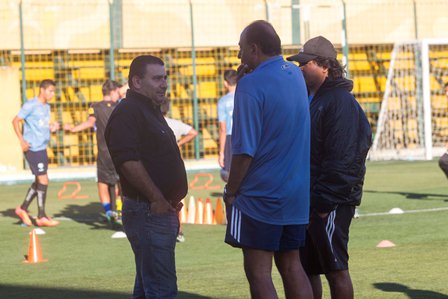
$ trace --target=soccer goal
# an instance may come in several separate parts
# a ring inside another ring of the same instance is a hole
[[[385,91],[379,115],[378,122],[370,155],[370,160],[389,160],[393,159],[410,160],[429,160],[436,156],[441,156],[446,149],[448,138],[448,97],[444,91],[444,85],[448,80],[448,40],[420,40],[418,41],[395,44],[391,56]]]

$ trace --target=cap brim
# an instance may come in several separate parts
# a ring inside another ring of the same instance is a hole
[[[301,52],[297,54],[286,58],[289,61],[293,61],[297,62],[301,65],[303,65],[307,63],[311,60],[315,59],[317,56],[315,55],[307,54],[303,52]]]

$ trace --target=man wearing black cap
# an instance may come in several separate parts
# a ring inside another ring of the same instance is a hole
[[[371,144],[371,129],[364,112],[352,94],[353,82],[344,78],[344,69],[336,58],[336,51],[332,43],[322,36],[318,36],[307,41],[299,53],[286,59],[298,62],[304,76],[308,90],[308,98],[310,102],[311,134],[310,223],[308,227],[306,244],[301,253],[301,260],[310,279],[315,298],[322,298],[322,286],[319,274],[325,274],[329,284],[332,298],[353,299],[353,288],[348,269],[348,250],[349,228],[356,206],[360,204],[365,171],[365,160]]]

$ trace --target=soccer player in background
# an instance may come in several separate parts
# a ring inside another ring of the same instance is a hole
[[[232,122],[234,103],[234,98],[237,80],[237,72],[234,70],[226,70],[224,73],[224,86],[228,92],[218,100],[218,110],[219,132],[219,156],[218,161],[221,168],[221,178],[227,183],[230,168],[232,155],[231,152],[231,142]]]
[[[87,120],[75,126],[68,124],[64,125],[64,130],[74,133],[92,128],[96,128],[96,137],[98,150],[97,161],[97,184],[100,201],[104,209],[107,220],[110,222],[116,221],[118,216],[117,211],[116,197],[117,193],[116,188],[119,188],[119,178],[112,161],[105,141],[104,135],[105,127],[112,112],[118,103],[120,96],[120,86],[117,82],[110,80],[106,80],[102,86],[103,100],[92,104],[88,111],[89,115]]]
[[[365,162],[372,138],[370,126],[363,110],[351,93],[353,82],[344,78],[344,70],[336,58],[336,51],[332,43],[322,36],[318,36],[307,41],[299,53],[286,59],[298,62],[306,81],[310,105],[311,127],[311,167],[310,222],[307,229],[307,239],[305,248],[301,252],[301,260],[310,279],[315,299],[322,298],[322,287],[320,275],[324,273],[328,281],[332,299],[353,299],[353,288],[348,269],[348,251],[349,227],[355,212],[355,207],[360,204],[365,173]]]
[[[180,149],[182,145],[191,141],[198,135],[198,132],[191,126],[182,122],[182,121],[174,119],[167,117],[167,114],[170,108],[170,100],[166,98],[162,104],[161,104],[160,108],[163,115],[168,125],[173,132],[176,139],[177,144]],[[185,238],[181,224],[179,230],[177,237],[177,242],[184,242]]]
[[[48,163],[47,146],[50,139],[50,132],[55,132],[60,128],[57,122],[50,123],[50,105],[47,103],[54,97],[56,84],[53,80],[45,79],[40,83],[38,96],[31,99],[24,103],[18,114],[14,118],[12,122],[14,130],[19,140],[21,148],[32,172],[35,177],[34,181],[28,190],[23,203],[15,209],[15,212],[26,226],[33,225],[28,212],[29,205],[37,196],[38,214],[36,220],[36,225],[50,227],[59,225],[59,222],[48,217],[45,211],[45,207],[47,192],[49,181],[47,173],[48,167]],[[24,121],[23,130],[23,135],[21,125]]]
[[[161,104],[160,108],[163,115],[168,125],[174,133],[178,146],[181,147],[182,145],[191,141],[198,135],[198,132],[191,126],[182,122],[182,121],[174,119],[167,117],[167,114],[170,108],[170,101],[166,98],[162,104]]]
[[[272,279],[272,263],[273,257],[283,282],[286,298],[312,298],[311,286],[300,262],[299,249],[305,242],[306,227],[309,215],[309,139],[309,110],[304,79],[300,70],[293,64],[285,61],[281,55],[281,44],[280,39],[272,25],[265,21],[255,21],[245,28],[240,36],[238,56],[241,60],[240,74],[248,71],[238,82],[235,94],[232,136],[232,160],[228,182],[224,190],[228,224],[224,242],[242,249],[246,276],[249,282],[251,298],[278,298]]]

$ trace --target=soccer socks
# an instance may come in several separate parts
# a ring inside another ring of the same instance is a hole
[[[31,203],[34,199],[37,194],[36,186],[36,182],[33,182],[29,189],[28,190],[24,200],[21,206],[21,209],[28,211],[28,208]]]
[[[39,183],[37,183],[37,193],[38,213],[38,218],[41,218],[46,217],[45,208],[45,204],[47,191],[48,185],[44,185]]]
[[[102,205],[106,214],[111,211],[111,204],[109,203],[102,203]]]

